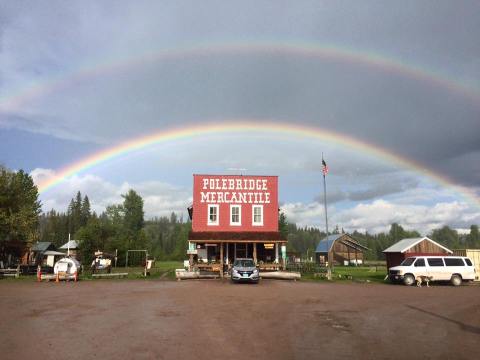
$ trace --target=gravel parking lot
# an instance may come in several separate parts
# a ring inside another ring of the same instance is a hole
[[[378,284],[338,284],[307,282],[263,281],[258,285],[240,284],[234,285],[221,280],[189,281],[116,281],[104,280],[73,283],[34,283],[27,281],[1,280],[0,285],[0,358],[5,359],[89,359],[93,358],[150,359],[304,359],[309,358],[388,359],[472,359],[478,357],[480,338],[480,286],[438,286],[421,288]]]

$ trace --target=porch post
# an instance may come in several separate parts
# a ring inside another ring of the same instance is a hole
[[[234,260],[236,260],[237,252],[237,243],[234,243]]]
[[[278,242],[276,242],[275,245],[275,263],[277,263],[278,265],[279,259],[278,260],[279,257]]]
[[[226,243],[226,263],[228,266],[229,262],[229,243]]]
[[[253,243],[253,255],[254,263],[257,264],[257,243]]]
[[[223,248],[223,242],[221,242],[220,245],[220,276],[222,279],[224,274],[223,267],[224,262],[223,253],[224,253]]]

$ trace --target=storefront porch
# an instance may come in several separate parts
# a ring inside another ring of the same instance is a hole
[[[276,232],[272,233],[245,233],[241,234],[237,233],[195,233],[191,232],[189,238],[189,248],[187,252],[191,271],[197,269],[202,270],[220,272],[222,277],[224,272],[227,272],[237,258],[252,258],[260,270],[279,270],[285,268],[284,256],[282,256],[282,246],[286,247],[286,240],[281,238],[280,234]]]

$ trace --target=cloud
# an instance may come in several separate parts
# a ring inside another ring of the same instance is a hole
[[[360,174],[354,177],[346,176],[347,181],[345,180],[335,186],[332,191],[327,191],[327,202],[331,204],[342,201],[350,201],[354,202],[370,200],[396,194],[403,193],[407,191],[411,191],[419,186],[419,179],[408,172],[396,171],[387,172],[388,167],[382,171],[378,171],[373,176],[371,172],[363,176]],[[323,204],[324,197],[323,192],[314,199]],[[339,175],[342,176],[341,172]]]
[[[71,199],[76,196],[77,191],[81,192],[83,196],[87,195],[90,201],[92,210],[99,214],[105,210],[108,205],[119,204],[123,202],[122,194],[126,194],[130,188],[134,190],[144,199],[144,208],[146,219],[150,218],[170,215],[173,212],[186,215],[187,213],[186,209],[192,202],[190,189],[186,189],[162,182],[156,181],[150,181],[134,183],[124,182],[120,184],[114,184],[98,176],[88,174],[84,175],[76,175],[66,180],[60,184],[40,195],[42,203],[42,208],[44,212],[54,209],[58,211],[66,211]],[[39,169],[32,170],[31,175],[36,183],[44,181],[50,177],[55,176],[55,172],[50,169]]]
[[[446,189],[424,188],[412,188],[388,197],[378,196],[372,201],[362,199],[345,206],[329,203],[329,218],[330,230],[337,225],[347,231],[367,231],[374,233],[387,231],[392,223],[396,222],[408,229],[418,230],[423,234],[428,234],[431,230],[447,225],[453,228],[468,229],[470,224],[480,224],[480,210],[474,206],[453,198]],[[100,214],[109,205],[123,203],[122,195],[133,189],[144,199],[144,209],[146,218],[168,216],[173,212],[187,216],[186,208],[192,203],[191,186],[173,185],[167,182],[153,181],[123,182],[116,184],[92,174],[72,176],[40,196],[43,210],[54,209],[65,212],[70,201],[79,190],[83,195],[88,195],[93,210]],[[314,226],[324,229],[324,207],[322,202],[309,202],[298,201],[281,203],[281,208],[285,213],[289,221],[301,226]],[[36,184],[57,175],[54,170],[38,168],[30,173]]]
[[[333,206],[329,208],[329,218],[330,230],[337,225],[347,231],[356,231],[375,233],[388,231],[392,223],[398,223],[407,229],[417,230],[423,234],[427,234],[432,230],[448,224],[452,228],[466,229],[472,224],[478,224],[480,220],[480,211],[463,202],[454,201],[446,203],[438,203],[432,206],[400,204],[381,199],[368,203],[360,203],[350,208],[344,209],[338,209]],[[300,226],[317,226],[324,230],[324,209],[322,204],[316,203],[305,204],[301,203],[287,203],[282,206],[289,220],[296,223]]]

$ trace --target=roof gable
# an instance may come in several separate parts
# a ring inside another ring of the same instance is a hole
[[[79,246],[77,241],[75,240],[70,240],[65,244],[60,247],[60,249],[77,249]]]
[[[319,242],[316,249],[316,252],[329,252],[335,241],[339,238],[345,234],[333,234],[326,237]]]
[[[47,250],[51,247],[53,248],[53,244],[50,242],[37,242],[32,246],[31,251],[34,251],[43,252]]]
[[[427,237],[420,237],[416,238],[411,238],[403,239],[399,241],[383,251],[385,253],[393,253],[398,252],[403,253],[405,252],[419,243],[425,240],[430,242],[450,253],[454,253],[451,250],[438,243]]]
[[[362,250],[368,250],[368,248],[364,246],[348,234],[333,234],[321,240],[318,244],[315,252],[329,252],[332,248],[334,243],[339,240],[345,245],[350,247],[355,248],[360,251]]]

